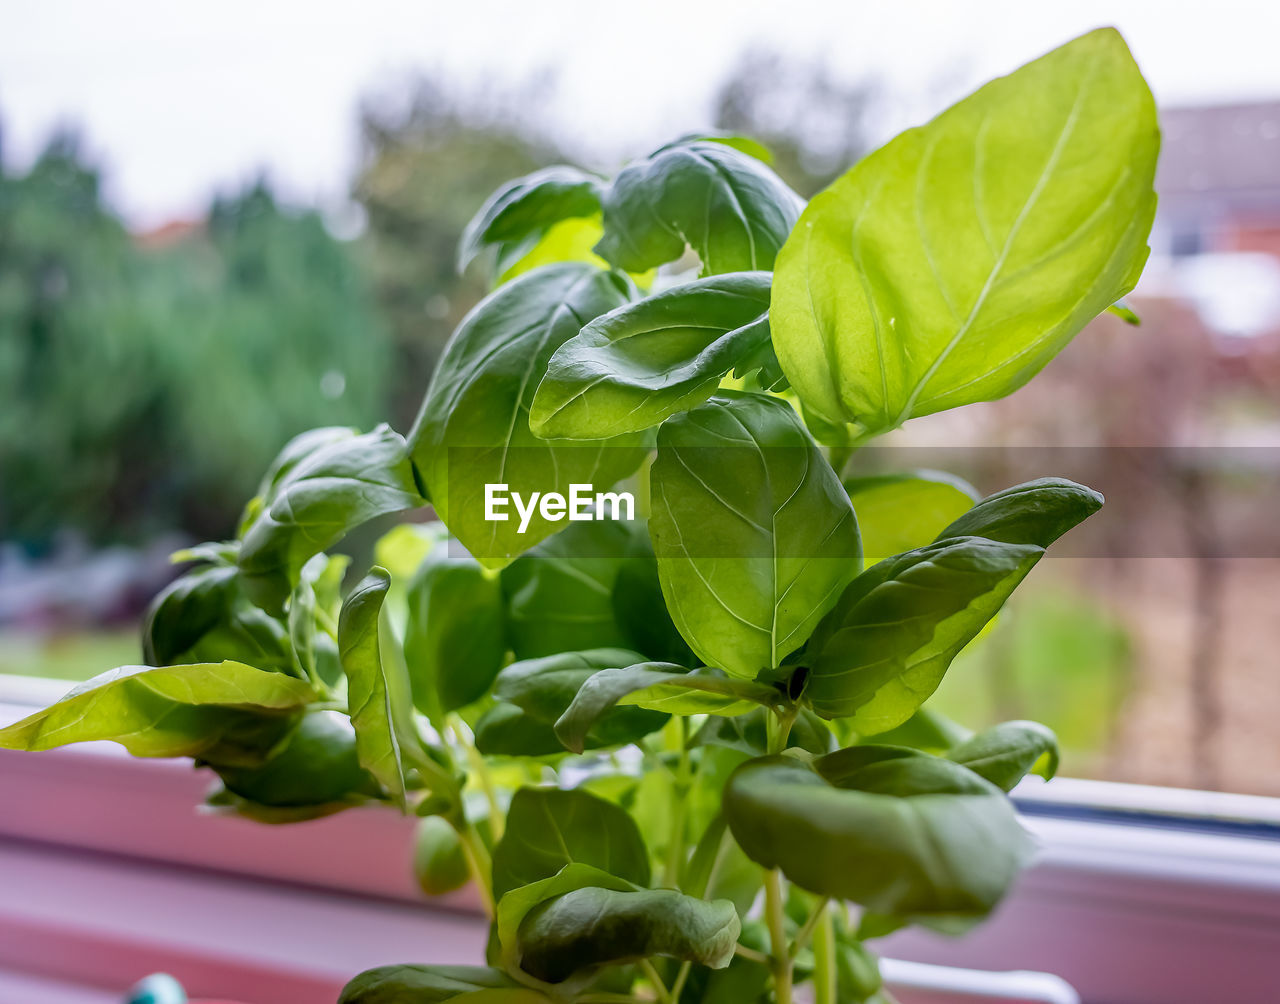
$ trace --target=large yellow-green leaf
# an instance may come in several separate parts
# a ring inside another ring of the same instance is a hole
[[[830,423],[857,423],[867,434],[893,428],[912,417],[1009,394],[1030,379],[1091,319],[1134,287],[1145,261],[1155,202],[1152,186],[1159,139],[1153,99],[1121,36],[1110,28],[1085,35],[979,90],[924,126],[905,132],[858,164],[810,203],[777,260],[770,317],[776,350],[784,371],[806,406]]]

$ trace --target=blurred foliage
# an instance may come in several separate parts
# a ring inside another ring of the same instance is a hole
[[[367,102],[361,112],[362,161],[353,185],[353,195],[367,216],[366,240],[372,279],[380,308],[392,330],[399,362],[391,390],[391,423],[402,430],[411,424],[436,360],[453,328],[488,289],[474,276],[459,276],[456,266],[458,242],[466,223],[493,190],[509,180],[566,158],[549,138],[525,131],[516,120],[516,110],[476,108],[449,93],[443,84],[426,77],[414,83],[408,100],[395,108]],[[530,103],[531,95],[520,95],[520,104]]]
[[[100,673],[104,667],[135,664],[141,660],[137,631],[129,629],[58,633],[53,635],[0,632],[0,674],[41,677],[80,682]]]
[[[879,87],[869,79],[851,82],[835,79],[825,65],[790,59],[770,50],[756,49],[745,52],[720,88],[714,102],[714,127],[761,141],[773,154],[773,168],[806,199],[824,188],[872,148],[867,119],[883,98]]]
[[[265,182],[214,202],[205,225],[172,227],[148,240],[135,241],[103,201],[99,176],[72,135],[58,135],[24,174],[0,169],[0,428],[0,538],[16,539],[37,552],[63,527],[77,528],[96,540],[130,539],[178,526],[199,537],[225,536],[261,472],[287,437],[315,424],[372,424],[381,414],[390,347],[350,249],[330,235],[316,212],[291,212],[277,204]]]
[[[1016,605],[1004,611],[988,637],[977,640],[963,652],[933,698],[932,708],[979,728],[1007,720],[1032,719],[1048,725],[1058,734],[1067,775],[1094,776],[1107,772],[1104,759],[1117,732],[1119,713],[1133,686],[1136,653],[1125,625],[1097,598],[1070,581],[1048,578],[1032,584]]]

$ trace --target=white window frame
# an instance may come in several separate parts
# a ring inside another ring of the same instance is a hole
[[[249,1003],[310,1004],[333,999],[342,981],[363,968],[393,962],[469,963],[481,959],[488,928],[470,890],[424,904],[409,873],[413,821],[381,808],[359,809],[304,824],[269,826],[195,810],[212,778],[182,761],[133,759],[113,744],[94,742],[33,755],[0,750],[0,976],[5,970],[118,990],[146,971],[169,970]],[[993,918],[961,940],[911,929],[874,946],[902,964],[888,970],[907,1001],[962,1000],[963,979],[950,978],[948,997],[928,995],[938,974],[910,963],[1057,974],[1089,1001],[1115,1004],[1202,1004],[1218,1000],[1263,1004],[1280,995],[1280,800],[1064,779],[1026,783],[1015,792],[1023,819],[1041,846],[1037,859]],[[65,682],[2,680],[0,723],[14,720],[67,689]],[[1008,1000],[1071,1001],[1050,982],[1019,994],[1016,976]]]

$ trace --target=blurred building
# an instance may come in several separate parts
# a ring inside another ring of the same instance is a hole
[[[1227,353],[1256,353],[1258,336],[1280,335],[1280,101],[1167,109],[1161,113],[1164,138],[1156,185],[1161,200],[1152,237],[1152,262],[1141,288],[1146,295],[1172,297],[1192,303],[1209,332],[1236,342]]]
[[[1261,252],[1280,260],[1280,101],[1170,109],[1162,113],[1164,144],[1157,177],[1161,223],[1159,237],[1164,251],[1175,257],[1216,252]]]

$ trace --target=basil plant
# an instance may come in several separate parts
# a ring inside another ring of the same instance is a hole
[[[1147,257],[1159,132],[1152,98],[1120,35],[1099,29],[997,80],[866,157],[807,205],[771,170],[761,147],[740,137],[685,136],[607,178],[562,166],[511,182],[482,206],[463,237],[460,266],[488,269],[494,289],[453,332],[410,433],[321,428],[292,440],[263,479],[233,539],[182,553],[193,566],[152,604],[144,629],[145,666],[114,669],[0,733],[0,747],[33,751],[85,740],[115,740],[137,756],[188,756],[221,779],[210,803],[267,822],[290,822],[380,802],[421,817],[415,869],[429,894],[473,884],[493,926],[485,959],[379,968],[353,978],[343,1004],[617,1002],[790,1003],[798,992],[819,1004],[891,1001],[867,942],[909,924],[960,933],[996,908],[1032,849],[1006,795],[1027,773],[1054,774],[1055,737],[1034,722],[1008,722],[974,734],[925,707],[955,656],[979,635],[1054,540],[1101,507],[1092,489],[1050,476],[979,499],[961,480],[930,472],[860,474],[858,447],[916,417],[1004,396],[1026,384],[1087,322],[1132,290]],[[440,522],[400,524],[377,543],[376,566],[348,587],[348,558],[326,553],[366,520],[431,504]]]

